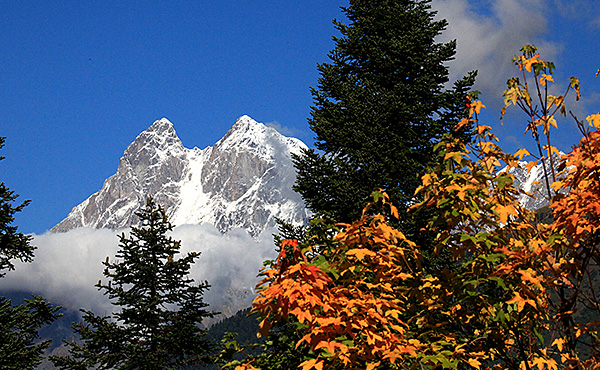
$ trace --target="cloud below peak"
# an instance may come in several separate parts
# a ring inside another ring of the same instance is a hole
[[[37,246],[34,263],[16,263],[16,270],[10,272],[2,279],[0,288],[2,292],[19,291],[42,295],[52,303],[61,305],[69,310],[89,309],[100,315],[109,315],[114,309],[105,295],[94,286],[100,280],[105,281],[102,262],[108,257],[113,260],[119,246],[119,234],[123,232],[104,229],[79,228],[63,233],[48,233],[33,236],[32,244]],[[202,252],[190,272],[190,277],[199,282],[208,281],[211,287],[204,295],[204,300],[211,305],[212,309],[220,311],[227,315],[233,314],[238,310],[249,306],[254,295],[254,288],[258,280],[257,275],[264,260],[274,258],[275,250],[271,235],[276,230],[268,229],[256,241],[245,230],[235,229],[226,234],[221,234],[213,225],[185,225],[177,227],[173,230],[172,237],[181,241],[181,252],[185,254],[191,251]]]

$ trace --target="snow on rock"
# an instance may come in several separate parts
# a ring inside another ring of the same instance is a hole
[[[531,210],[536,210],[549,204],[549,202],[545,182],[545,175],[543,163],[540,161],[538,164],[532,167],[528,174],[528,172],[526,168],[527,162],[519,162],[520,167],[514,167],[509,170],[515,177],[514,182],[515,187],[528,193],[531,195],[521,194],[519,200],[521,206]],[[552,157],[556,173],[560,158],[565,154],[561,152],[557,156],[556,154]],[[548,175],[551,179],[551,171],[549,161],[546,161],[546,170]],[[564,177],[564,176],[559,176],[559,178]],[[550,186],[552,182],[550,179]]]
[[[53,228],[52,232],[63,232],[79,227],[118,229],[136,225],[138,220],[134,214],[144,205],[147,196],[151,196],[164,207],[173,225],[210,223],[222,232],[235,228],[243,228],[255,237],[275,223],[275,219],[280,218],[296,224],[304,223],[308,216],[300,196],[291,189],[295,179],[295,173],[291,159],[291,153],[298,153],[307,146],[298,139],[283,136],[275,130],[244,115],[238,119],[224,137],[213,146],[201,150],[197,148],[185,148],[176,133],[172,123],[165,118],[156,121],[128,146],[119,162],[117,173],[105,181],[102,189],[74,208],[67,217]]]

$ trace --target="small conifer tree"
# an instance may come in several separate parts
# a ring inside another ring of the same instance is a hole
[[[98,282],[97,287],[105,293],[119,309],[112,316],[102,317],[84,309],[83,324],[74,324],[74,331],[80,336],[81,342],[69,342],[69,357],[51,357],[54,364],[61,369],[175,369],[185,368],[190,365],[206,362],[213,345],[205,337],[206,331],[200,327],[202,319],[215,316],[206,309],[207,305],[202,298],[204,291],[209,287],[208,283],[195,284],[188,276],[190,267],[200,253],[192,252],[181,258],[177,258],[181,244],[166,234],[174,228],[168,221],[164,211],[149,198],[145,207],[136,214],[141,220],[141,227],[132,227],[130,236],[120,235],[120,247],[113,263],[108,259],[103,263],[106,267],[104,275],[110,280],[106,283]]]

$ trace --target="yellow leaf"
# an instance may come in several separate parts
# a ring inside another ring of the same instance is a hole
[[[320,341],[315,348],[316,349],[324,348],[330,355],[334,355],[335,354],[335,350],[337,343],[333,341],[330,342],[326,341]]]
[[[450,159],[450,158],[456,162],[456,163],[460,163],[463,157],[461,152],[449,152],[445,154],[444,160]]]
[[[246,363],[247,364],[244,364],[236,366],[234,370],[261,370],[251,365]]]
[[[515,296],[511,299],[505,302],[507,304],[511,304],[516,303],[517,305],[517,311],[520,312],[524,309],[525,305],[528,304],[533,307],[535,308],[537,307],[535,301],[528,299],[525,298],[520,295],[519,292],[515,292]]]
[[[481,108],[486,108],[480,100],[476,100],[478,101],[471,102],[469,108],[469,116],[473,116],[472,115],[474,111],[476,114],[479,114],[481,110]]]
[[[555,192],[557,192],[564,186],[564,182],[562,181],[556,181],[552,183],[551,187],[553,188]]]
[[[471,186],[468,185],[463,187],[457,184],[454,184],[449,186],[445,189],[448,191],[458,191],[457,195],[460,200],[465,201],[465,199],[466,191],[475,187]]]
[[[523,149],[518,150],[515,154],[515,156],[519,157],[519,160],[522,160],[525,155],[532,155],[527,150],[523,148]]]
[[[271,323],[269,319],[268,321],[268,317],[264,319],[263,319],[259,325],[260,326],[260,330],[257,334],[257,338],[258,336],[259,338],[264,335],[267,335],[270,329],[271,325]]]
[[[457,131],[463,127],[467,126],[469,123],[470,122],[469,119],[465,118],[462,118],[456,126],[455,124],[454,130]]]
[[[295,315],[300,323],[304,323],[306,321],[311,321],[312,319],[312,315],[310,311],[306,309],[304,309],[300,307],[297,307],[290,311],[291,314]]]
[[[540,55],[539,54],[535,54],[531,59],[528,59],[522,56],[521,62],[522,64],[528,72],[531,72],[531,67],[533,64],[542,63],[541,59],[540,61],[539,59]]]
[[[517,303],[519,306],[522,301],[523,303],[523,299],[520,295],[519,292],[515,292],[515,296],[509,300],[504,303],[509,304]],[[520,312],[522,308],[520,306],[519,311]],[[524,307],[524,302],[523,305]]]
[[[557,123],[553,116],[544,116],[542,117],[537,119],[533,122],[538,126],[543,126],[544,134],[548,135],[550,126],[557,128]]]
[[[548,153],[550,156],[556,154],[556,155],[560,155],[560,153],[558,149],[556,147],[552,146],[550,146],[546,145],[542,148],[548,151]]]
[[[425,186],[429,185],[434,182],[433,181],[432,176],[428,173],[427,173],[422,176],[422,184]]]
[[[390,212],[393,218],[399,219],[399,213],[397,207],[394,206],[390,204]]]
[[[506,90],[503,95],[504,95],[504,101],[505,107],[510,105],[510,103],[515,104],[516,104],[517,101],[519,97],[519,92],[518,88],[514,87],[511,88]],[[506,112],[504,110],[502,113]]]
[[[374,256],[377,254],[376,253],[367,249],[363,248],[359,248],[357,249],[352,249],[347,252],[347,255],[352,255],[356,256],[359,260],[361,260],[365,257],[363,256]]]
[[[548,95],[547,101],[548,99],[549,103],[548,108],[549,110],[554,104],[557,108],[560,107],[561,107],[564,101],[564,96],[558,96]]]
[[[499,204],[493,209],[499,214],[500,221],[501,223],[506,224],[510,215],[517,215],[517,213],[514,207],[514,205],[510,204],[506,206]]]
[[[322,370],[323,368],[323,363],[321,360],[317,359],[312,359],[303,362],[299,365],[302,367],[302,370],[308,370],[313,369]]]
[[[586,118],[586,119],[591,127],[595,127],[596,129],[600,129],[600,112],[599,114],[591,115]]]
[[[540,283],[539,279],[538,278],[533,276],[531,272],[533,271],[531,269],[527,269],[530,271],[525,270],[521,270],[517,272],[521,275],[522,280],[528,281],[535,285],[539,285]]]
[[[544,370],[547,366],[549,370],[550,369],[556,368],[556,364],[554,360],[550,359],[547,360],[541,357],[537,357],[533,359],[532,365],[536,366],[540,370]]]
[[[542,75],[540,78],[540,83],[543,87],[544,86],[546,85],[546,81],[549,81],[554,82],[553,77],[551,75],[543,74]]]
[[[525,167],[527,170],[527,174],[529,174],[532,168],[536,166],[538,163],[538,161],[530,161]]]
[[[382,363],[379,361],[375,363],[371,363],[367,364],[366,370],[370,370],[374,369]]]
[[[469,365],[470,365],[480,370],[481,362],[474,358],[469,358],[467,361]]]
[[[563,349],[564,339],[562,338],[558,338],[553,341],[552,346],[556,345],[559,351],[562,351]]]

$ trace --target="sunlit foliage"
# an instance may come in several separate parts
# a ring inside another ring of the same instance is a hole
[[[525,46],[514,60],[522,76],[509,80],[502,115],[513,104],[526,113],[525,133],[531,133],[539,152],[533,155],[523,148],[513,154],[503,152],[490,126],[480,124],[478,115],[485,106],[474,95],[467,98],[467,116],[455,128],[471,127],[475,133],[474,140],[467,142],[449,135],[435,146],[437,165],[424,175],[416,193],[424,200],[413,205],[412,210],[435,208],[426,229],[437,234],[432,246],[418,245],[386,222],[398,212],[383,191],[373,193],[374,199],[358,221],[334,226],[313,219],[313,229],[320,224],[322,231],[306,241],[283,240],[278,258],[266,266],[253,309],[262,316],[261,334],[267,334],[271,325],[293,319],[303,335],[295,346],[311,350],[300,367],[304,370],[315,369],[600,369],[598,262],[600,257],[600,115],[591,115],[582,121],[566,108],[565,97],[572,92],[580,99],[579,81],[572,77],[563,96],[548,95],[548,84],[553,83],[554,64],[541,59],[534,46]],[[518,162],[526,156],[534,157],[525,167],[528,171],[540,162],[545,169],[545,192],[553,211],[553,221],[548,224],[537,222],[535,213],[521,206],[517,197],[525,191],[516,188],[510,169],[524,165]],[[551,128],[557,126],[556,116],[561,114],[575,120],[583,136],[579,144],[555,163],[558,150],[551,145]],[[453,268],[424,269],[420,250],[427,247],[450,253],[454,262]],[[252,369],[259,364],[251,358],[237,369]],[[372,207],[378,207],[379,213],[373,216]]]

